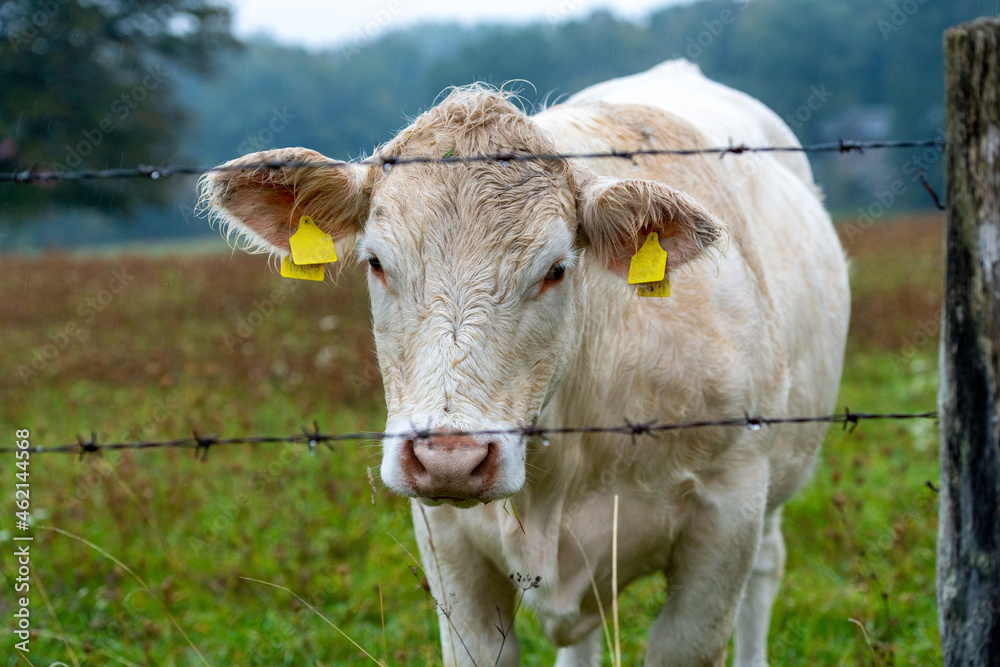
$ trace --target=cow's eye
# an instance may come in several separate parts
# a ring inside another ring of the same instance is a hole
[[[565,264],[561,262],[558,262],[552,266],[545,277],[545,281],[551,283],[557,282],[561,280],[565,274],[566,268]]]
[[[381,264],[379,260],[376,256],[372,255],[368,260],[368,262],[372,270],[376,272],[381,273],[383,269]]]

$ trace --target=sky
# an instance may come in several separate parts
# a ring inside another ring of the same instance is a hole
[[[494,0],[487,2],[467,0],[233,0],[236,33],[240,38],[265,33],[281,43],[300,45],[311,50],[329,47],[345,48],[356,42],[372,38],[387,30],[401,28],[423,21],[457,21],[467,25],[482,22],[508,22],[549,21],[554,22],[583,17],[598,9],[608,9],[619,16],[638,20],[657,8],[690,0]]]

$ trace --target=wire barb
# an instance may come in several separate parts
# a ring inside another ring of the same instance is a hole
[[[730,138],[726,151],[720,151],[720,159],[727,154],[732,154],[739,155],[752,150],[750,147],[745,144],[734,145],[733,139]]]
[[[947,210],[936,192],[927,178],[924,170],[920,169],[917,173],[921,183],[931,198],[936,208],[941,211]]]
[[[302,425],[301,429],[306,439],[307,437],[308,451],[309,455],[314,456],[316,445],[321,443],[331,451],[334,451],[333,446],[325,439],[318,426],[318,421],[314,420],[313,425],[311,430]]]
[[[748,412],[744,412],[744,419],[745,425],[748,430],[757,431],[761,429],[765,425],[770,425],[770,421],[762,417],[751,417]]]
[[[843,426],[843,430],[849,433],[853,433],[857,427],[859,422],[859,417],[850,411],[849,407],[845,407]]]
[[[201,437],[196,430],[193,433],[193,437],[195,449],[195,456],[202,462],[206,462],[208,457],[209,448],[217,442],[217,438],[213,436]]]
[[[624,421],[626,426],[630,431],[631,443],[634,447],[637,443],[638,436],[642,435],[655,436],[652,430],[657,421],[656,419],[642,423],[633,423],[626,419]]]
[[[858,142],[848,141],[841,139],[837,141],[839,146],[838,152],[842,154],[856,153],[860,154],[863,153],[863,149]]]
[[[102,456],[102,446],[97,443],[96,433],[92,432],[89,440],[84,440],[83,436],[77,435],[79,456],[78,460],[81,461],[86,454],[94,454],[98,456]]]

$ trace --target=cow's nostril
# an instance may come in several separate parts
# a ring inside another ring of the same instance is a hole
[[[404,441],[403,452],[403,459],[404,468],[409,472],[410,476],[416,475],[427,474],[427,470],[416,454],[414,449],[415,441],[411,439]]]
[[[487,451],[481,462],[474,468],[470,474],[470,477],[474,478],[483,476],[489,474],[490,470],[493,466],[493,461],[496,449],[496,443],[490,441],[487,445]]]

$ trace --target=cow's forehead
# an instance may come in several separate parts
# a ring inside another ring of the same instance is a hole
[[[409,172],[402,169],[383,179],[373,194],[371,209],[362,244],[367,252],[383,258],[417,282],[475,278],[475,283],[484,280],[497,283],[490,289],[498,294],[517,290],[540,277],[553,262],[575,257],[576,233],[575,198],[566,183],[558,184],[549,173],[520,167],[503,168],[507,173],[498,174],[482,165],[463,167],[434,165],[419,167]]]
[[[485,239],[499,240],[510,236],[543,234],[553,219],[575,228],[575,188],[568,178],[568,172],[553,171],[542,165],[526,163],[510,164],[489,163],[465,165],[407,165],[390,174],[383,174],[373,186],[368,223],[378,226],[428,226],[441,233],[453,233]]]

